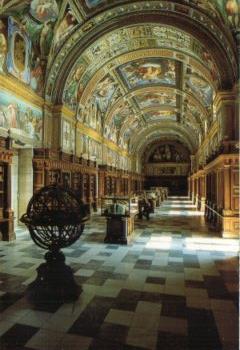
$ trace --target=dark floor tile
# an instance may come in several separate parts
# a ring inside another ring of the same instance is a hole
[[[167,272],[168,270],[168,266],[161,266],[155,265],[151,265],[150,270],[151,271],[158,271]]]
[[[143,301],[154,303],[161,303],[162,299],[160,294],[159,293],[147,292],[141,292],[141,295],[140,300]]]
[[[16,324],[8,330],[0,339],[0,349],[1,349],[5,347],[9,349],[13,349],[18,346],[19,347],[24,346],[33,335],[38,331],[39,331],[39,328],[24,325]]]
[[[185,254],[187,255],[183,255],[183,262],[185,269],[186,267],[189,268],[200,268],[200,266],[197,255],[195,255]]]
[[[115,341],[113,342],[121,343],[125,343],[129,329],[129,327],[121,325],[109,323],[105,322],[106,323],[103,323],[99,330],[99,331],[96,336],[98,338],[105,340],[113,339]]]
[[[188,342],[190,350],[221,350],[222,348],[220,339],[218,333],[214,318],[211,311],[202,309],[187,308],[188,332]]]
[[[129,311],[135,311],[138,301],[141,300],[141,292],[133,290],[124,289],[123,288],[115,299],[112,306],[113,309],[117,309]]]
[[[83,284],[87,283],[87,281],[89,278],[90,277],[82,276],[78,276],[74,275],[74,279],[79,286],[81,286]]]
[[[126,274],[117,273],[113,273],[111,277],[111,279],[118,280],[126,280],[128,277],[128,275]]]
[[[114,342],[114,339],[110,338],[108,341],[97,338],[94,338],[88,350],[145,350],[145,348],[141,347],[137,347],[125,344]]]
[[[210,298],[219,299],[232,299],[231,295],[227,289],[222,278],[219,276],[204,276],[204,280],[207,291]]]
[[[186,337],[182,335],[175,334],[164,332],[159,332],[158,334],[156,350],[190,350],[188,347],[187,337]]]
[[[169,254],[169,257],[173,258],[174,257],[182,257],[183,255],[182,251],[180,250],[171,250]]]
[[[174,272],[179,273],[184,272],[184,267],[182,263],[170,262],[168,262],[168,266],[166,268],[168,272]]]
[[[85,263],[84,268],[91,269],[98,269],[100,265],[101,265],[105,262],[104,261],[96,260],[90,260],[86,265]]]
[[[74,263],[72,262],[67,265],[70,266],[74,273],[75,272],[79,270],[79,269],[84,268],[84,265],[82,264]]]
[[[152,262],[152,260],[142,259],[138,259],[136,263],[137,264],[144,266],[151,266]]]
[[[33,310],[46,312],[51,313],[55,313],[62,305],[62,303],[54,303],[46,302],[46,300],[43,300],[41,303],[39,300],[38,304],[32,305]]]
[[[17,301],[23,297],[23,293],[12,293],[6,292],[5,294],[0,297],[0,312],[2,312],[6,310],[7,308],[11,306]],[[1,287],[2,289],[2,285],[1,283]]]
[[[100,256],[108,256],[106,257],[112,256],[112,253],[108,252],[101,252],[97,255]]]
[[[101,278],[107,280],[105,279],[112,278],[111,275],[112,277],[112,273],[107,271],[102,271],[98,270],[96,271],[95,271],[93,275],[91,277],[97,278]]]
[[[204,281],[187,280],[186,280],[185,281],[185,287],[196,288],[203,288],[203,289],[205,288],[205,284]]]
[[[95,336],[99,330],[103,322],[111,307],[112,307],[113,299],[111,298],[96,296],[92,300],[71,327],[68,332],[74,334],[91,337]]]
[[[106,278],[95,277],[91,277],[87,279],[85,283],[88,284],[99,286],[101,286],[105,283],[106,279]]]
[[[165,284],[166,278],[156,277],[147,277],[146,282],[146,283],[161,284]]]
[[[103,266],[99,266],[97,270],[100,271],[113,272],[115,270],[115,266],[107,266],[101,265]]]
[[[186,301],[185,297],[178,296],[165,294],[161,294],[161,298],[162,308],[161,315],[169,317],[180,318],[186,318]]]

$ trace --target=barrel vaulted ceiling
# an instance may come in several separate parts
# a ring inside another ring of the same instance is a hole
[[[229,0],[213,1],[194,0],[170,1],[74,0],[64,1],[46,0],[42,2],[42,11],[37,6],[38,0],[28,1],[5,1],[1,2],[3,13],[11,14],[16,8],[24,14],[26,24],[35,22],[36,27],[41,27],[39,38],[39,49],[42,56],[46,56],[47,62],[45,99],[54,104],[63,104],[75,112],[78,121],[94,129],[123,149],[133,153],[140,152],[150,143],[158,139],[178,140],[187,146],[190,152],[194,153],[204,138],[205,133],[213,118],[212,104],[216,91],[232,87],[237,78],[237,54],[231,28],[238,19],[234,16],[227,15]],[[239,6],[236,0],[231,1]]]

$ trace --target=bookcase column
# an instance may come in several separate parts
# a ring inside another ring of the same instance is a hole
[[[5,230],[4,235],[3,239],[9,241],[16,239],[16,236],[14,230],[14,213],[12,208],[11,197],[11,173],[12,167],[11,163],[7,163],[6,166],[6,179],[7,179],[6,183],[7,187],[6,198],[6,203],[5,218],[8,219],[6,227],[6,232]]]
[[[32,164],[33,158],[33,150],[31,149],[22,149],[19,153],[19,202],[18,200],[19,217],[21,217],[26,211],[27,206],[29,201],[33,194],[33,168]]]

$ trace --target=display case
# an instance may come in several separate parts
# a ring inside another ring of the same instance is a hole
[[[138,212],[137,203],[130,197],[121,197],[110,196],[101,198],[101,215],[106,217],[107,223],[106,236],[104,240],[105,242],[110,243],[127,244],[134,229],[134,220],[135,216]]]
[[[107,197],[103,197],[101,200],[101,215],[104,216],[130,216],[130,198],[125,197],[121,197],[109,196]]]

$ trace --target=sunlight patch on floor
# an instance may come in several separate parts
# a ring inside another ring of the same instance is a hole
[[[169,250],[171,246],[172,241],[172,237],[168,236],[160,236],[158,237],[152,237],[150,241],[147,243],[146,248],[153,249]]]
[[[194,237],[190,238],[186,238],[185,241],[185,248],[191,250],[203,250],[214,251],[233,252],[238,252],[239,250],[239,241],[236,239],[228,239],[205,237],[201,237],[197,238]]]

